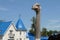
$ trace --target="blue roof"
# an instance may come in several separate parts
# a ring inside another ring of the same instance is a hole
[[[0,35],[3,35],[9,26],[11,22],[11,21],[7,22],[0,22]]]
[[[7,22],[0,22],[0,35],[4,35],[5,32],[11,23],[11,21]],[[17,30],[26,30],[26,29],[21,19],[20,18],[17,22],[16,26]]]
[[[23,30],[23,31],[27,30],[24,25],[21,19],[18,19],[16,26],[17,30]]]
[[[29,39],[30,40],[35,40],[35,36],[31,33],[28,33],[29,37],[28,35]],[[41,36],[40,39],[43,40],[48,40],[48,37],[46,36]]]
[[[28,33],[29,40],[35,40],[35,38],[33,34],[32,33]]]

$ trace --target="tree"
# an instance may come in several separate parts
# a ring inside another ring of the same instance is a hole
[[[59,32],[56,30],[52,31],[54,30],[49,30],[48,32],[46,28],[42,28],[41,36],[49,36],[53,34],[53,36],[56,32],[57,33]]]
[[[56,30],[54,30],[53,33],[58,33],[58,31]]]
[[[56,32],[57,33],[59,32],[57,30],[51,31],[53,30],[49,30],[47,34],[48,34],[48,36],[53,34],[53,36]]]
[[[35,34],[36,30],[35,32],[36,28],[35,30],[36,18],[34,17],[32,17],[32,18],[31,22],[32,20],[31,28],[29,32],[35,35]]]
[[[48,36],[52,35],[53,33],[53,31],[51,30],[48,31]]]
[[[47,36],[47,30],[48,29],[44,28],[43,27],[41,35],[43,36]]]

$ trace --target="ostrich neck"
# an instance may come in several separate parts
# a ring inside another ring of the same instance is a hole
[[[40,10],[38,11],[36,11],[36,38],[38,38],[39,40],[40,36]]]

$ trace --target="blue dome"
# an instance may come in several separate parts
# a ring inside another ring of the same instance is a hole
[[[16,26],[17,30],[21,30],[26,31],[26,29],[21,19],[18,19]]]

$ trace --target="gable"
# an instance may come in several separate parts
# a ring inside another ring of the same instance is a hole
[[[9,39],[10,33],[13,32],[11,33],[15,35],[16,34],[16,30],[14,25],[12,24],[11,23],[5,32],[3,36],[3,40],[5,40]]]
[[[9,32],[11,31],[9,30],[13,30],[15,33],[16,29],[15,26],[12,24],[11,23],[5,32],[5,34]]]
[[[26,29],[21,19],[18,19],[16,26],[17,30],[21,30],[26,31]]]

